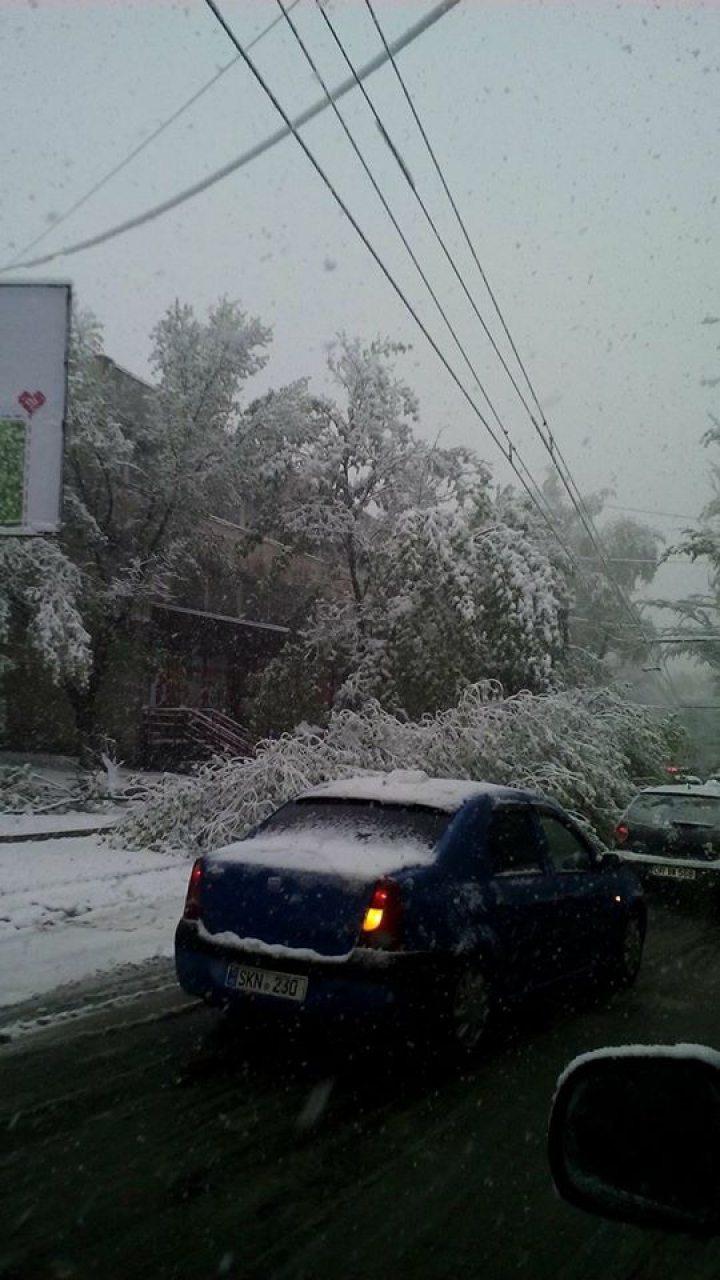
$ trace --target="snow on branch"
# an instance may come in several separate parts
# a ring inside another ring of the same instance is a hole
[[[361,711],[337,711],[324,731],[301,726],[291,734],[261,743],[252,759],[215,760],[201,767],[193,778],[165,779],[113,837],[125,846],[214,848],[241,836],[280,804],[312,785],[365,770],[422,769],[432,776],[466,778],[538,789],[605,832],[637,788],[638,778],[660,777],[675,727],[671,721],[660,721],[646,708],[628,702],[613,690],[573,690],[541,696],[523,692],[506,698],[497,683],[485,682],[469,688],[453,708],[417,721],[402,721],[372,702]]]
[[[8,538],[0,542],[0,644],[7,644],[13,615],[19,615],[25,627],[28,642],[43,661],[55,682],[70,677],[82,684],[86,678],[90,661],[90,637],[83,623],[78,604],[82,586],[82,573],[53,539],[37,538]]]

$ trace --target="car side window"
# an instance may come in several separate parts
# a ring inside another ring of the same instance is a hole
[[[588,846],[579,835],[557,818],[548,814],[540,813],[538,817],[541,828],[546,838],[549,856],[553,869],[557,872],[588,871],[593,869],[593,861]]]
[[[488,838],[489,863],[491,876],[515,875],[541,873],[542,867],[534,824],[529,809],[498,809],[492,816]]]

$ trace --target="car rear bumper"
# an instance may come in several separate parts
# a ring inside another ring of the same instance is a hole
[[[631,850],[618,850],[625,866],[632,869],[647,889],[696,892],[703,895],[720,892],[720,860],[705,862],[695,859],[666,858],[644,853],[635,853]]]
[[[297,1016],[382,1017],[414,1012],[437,1000],[452,969],[452,958],[429,952],[382,952],[358,947],[346,957],[311,960],[299,958],[290,950],[281,956],[255,952],[215,942],[203,935],[194,921],[181,920],[175,934],[175,963],[178,980],[184,990],[219,1006],[236,1005],[275,1009],[279,1016]],[[229,965],[239,965],[301,976],[308,978],[307,993],[302,1003],[254,992],[250,993],[229,988],[226,981]]]

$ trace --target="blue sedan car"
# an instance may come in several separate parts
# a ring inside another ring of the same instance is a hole
[[[176,968],[181,987],[213,1004],[272,1007],[279,1016],[297,1013],[335,1018],[415,1015],[439,1019],[459,1045],[470,1049],[479,1042],[495,1004],[580,974],[602,975],[620,984],[633,983],[641,963],[647,917],[640,883],[615,854],[602,854],[560,807],[530,792],[465,780],[433,779],[422,773],[392,773],[340,780],[311,789],[280,808],[242,840],[196,860],[192,870],[184,914],[176,933]]]

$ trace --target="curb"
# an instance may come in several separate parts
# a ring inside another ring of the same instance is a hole
[[[111,830],[115,823],[108,823],[95,827],[84,827],[77,829],[65,829],[58,831],[24,832],[14,833],[0,833],[0,845],[56,839],[69,838],[81,838],[87,836],[94,835]]]

